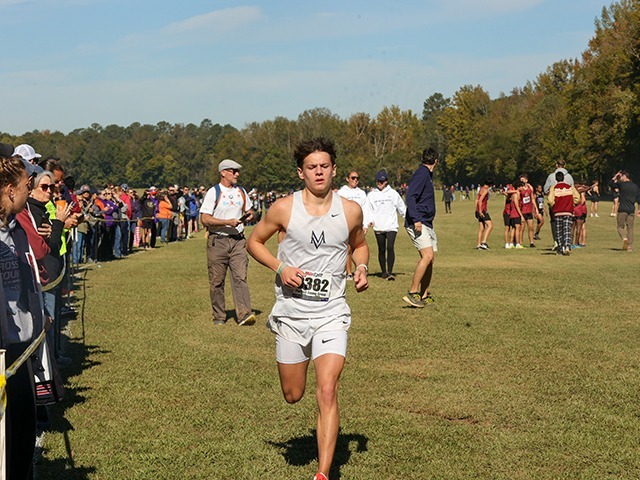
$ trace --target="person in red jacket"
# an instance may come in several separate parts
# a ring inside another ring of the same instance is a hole
[[[580,195],[574,186],[564,182],[565,176],[563,172],[559,171],[554,174],[557,182],[549,191],[548,202],[555,220],[554,225],[556,232],[556,238],[558,245],[557,254],[570,255],[571,251],[571,240],[573,213],[574,205],[578,204],[580,200]]]

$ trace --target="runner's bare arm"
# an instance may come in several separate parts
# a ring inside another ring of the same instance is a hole
[[[349,244],[352,249],[352,258],[357,266],[354,275],[354,282],[357,292],[362,292],[368,288],[368,273],[369,251],[362,226],[362,211],[357,203],[349,201],[343,201],[343,206],[348,224],[350,234],[349,237]]]

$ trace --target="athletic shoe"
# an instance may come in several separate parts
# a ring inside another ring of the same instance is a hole
[[[529,247],[530,248],[536,248],[536,245],[533,243],[531,243]]]
[[[510,243],[506,243],[504,248],[507,249],[515,248],[512,246],[514,245]]]
[[[476,250],[484,250],[484,247],[482,245],[478,245],[476,248]]]
[[[534,240],[540,240],[540,238],[538,234],[535,234],[534,236]]]
[[[387,281],[395,281],[395,276],[391,273],[389,273],[386,278]]]
[[[64,317],[71,316],[75,316],[77,313],[72,307],[64,306],[61,308],[60,315]]]
[[[565,246],[564,248],[563,246],[562,254],[565,256],[569,256],[571,252],[571,247]]]
[[[253,313],[249,313],[243,317],[243,319],[238,322],[239,327],[240,326],[249,326],[254,324],[256,320],[256,318],[254,314]]]
[[[389,275],[387,272],[383,272],[381,275],[382,279],[387,279]]]
[[[431,304],[435,303],[435,301],[433,297],[428,293],[426,297],[423,300],[424,304]]]
[[[406,293],[408,294],[403,297],[403,301],[404,301],[413,307],[419,308],[423,308],[425,304],[419,292],[408,292]]]
[[[626,239],[623,239],[623,243],[622,248],[623,251],[627,251],[628,249],[628,239],[624,238]]]
[[[485,250],[489,250],[490,249],[489,245],[485,242],[484,242],[481,244]]]
[[[594,214],[592,212],[590,215],[590,218],[593,218]]]
[[[215,325],[222,325],[226,324],[226,320],[214,320],[213,323]]]
[[[323,473],[319,472],[314,476],[313,480],[328,480],[328,476],[327,478]]]
[[[354,279],[354,275],[352,274],[347,274],[346,279],[347,280],[349,281]]]
[[[517,244],[512,248],[519,249],[524,249],[524,248],[521,244]]]
[[[595,215],[596,218],[599,218],[599,214],[597,212]]]

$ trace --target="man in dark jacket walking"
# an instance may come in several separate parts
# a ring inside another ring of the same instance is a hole
[[[619,206],[617,216],[617,230],[623,242],[622,247],[622,251],[631,251],[633,247],[634,235],[634,224],[635,204],[640,202],[640,187],[630,180],[629,172],[623,171],[619,171],[613,178],[611,183],[612,187],[619,189]]]
[[[428,148],[423,151],[421,164],[410,180],[406,196],[407,212],[405,219],[405,227],[414,245],[420,254],[420,258],[415,269],[411,286],[403,300],[413,307],[422,308],[427,303],[433,303],[433,299],[429,292],[429,288],[432,276],[434,254],[437,250],[437,237],[432,225],[436,213],[435,200],[435,195],[432,178],[434,170],[438,160],[438,156],[434,149]]]

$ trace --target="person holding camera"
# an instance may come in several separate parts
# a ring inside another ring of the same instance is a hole
[[[247,278],[248,258],[244,233],[244,223],[253,219],[254,215],[251,202],[244,188],[237,185],[241,165],[233,160],[227,159],[221,161],[218,167],[221,178],[219,183],[208,190],[200,210],[202,224],[208,230],[207,247],[207,257],[210,288],[210,296],[213,313],[214,325],[226,324],[225,295],[224,291],[227,268],[231,273],[231,282],[238,326],[254,325],[256,318],[252,310]]]
[[[633,247],[634,235],[635,203],[640,203],[640,189],[637,184],[631,181],[629,173],[621,170],[615,174],[610,183],[613,189],[617,189],[619,193],[619,204],[617,216],[617,230],[619,235],[623,242],[622,247],[622,251],[632,251]],[[640,217],[640,210],[638,214]]]

